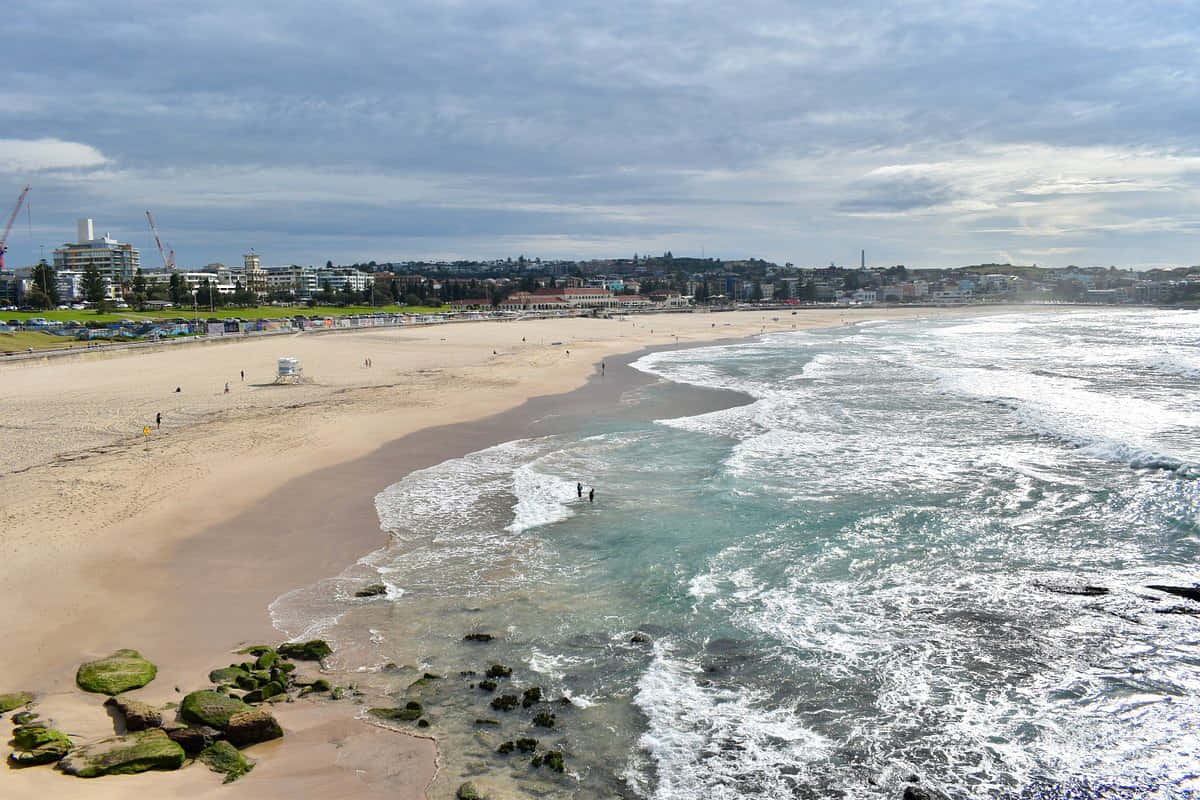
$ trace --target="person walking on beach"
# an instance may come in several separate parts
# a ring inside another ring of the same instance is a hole
[[[595,492],[594,487],[591,487],[588,494],[589,498],[589,503],[594,503],[594,496]]]
[[[578,481],[577,486],[577,494],[578,498],[582,499],[582,483]]]
[[[242,370],[240,371],[241,381],[244,382],[245,376],[244,370]]]
[[[605,362],[602,361],[601,366],[602,375],[604,374],[605,370]]]
[[[156,428],[161,430],[161,425],[162,415],[159,411],[156,415]]]
[[[229,384],[227,381],[224,386],[224,393],[228,394],[230,391]]]

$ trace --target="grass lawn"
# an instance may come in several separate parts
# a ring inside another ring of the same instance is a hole
[[[25,332],[0,332],[0,354],[11,352],[23,351],[31,347],[35,350],[65,348],[69,345],[84,346],[73,338],[38,332]]]
[[[392,305],[381,307],[357,306],[335,307],[319,307],[295,306],[289,307],[263,306],[251,308],[219,308],[211,312],[201,306],[196,315],[200,319],[216,318],[269,319],[299,316],[330,316],[359,315],[382,312],[391,313],[415,313],[422,314],[444,312],[449,308]],[[110,313],[98,314],[91,311],[60,310],[24,312],[0,312],[0,321],[15,320],[25,320],[36,317],[57,321],[96,322],[115,322],[123,320],[145,321],[159,319],[193,319],[192,308],[174,308],[161,311],[136,311],[132,309],[120,309]]]

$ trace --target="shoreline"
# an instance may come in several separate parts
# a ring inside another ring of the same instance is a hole
[[[472,353],[456,361],[454,369],[417,367],[394,383],[339,388],[300,404],[245,408],[240,416],[215,422],[227,434],[253,436],[238,456],[245,462],[179,475],[179,467],[194,466],[197,447],[228,444],[203,416],[170,443],[185,452],[163,475],[150,443],[101,448],[81,459],[63,453],[50,462],[0,476],[0,487],[45,480],[47,471],[86,472],[98,461],[142,468],[160,482],[192,489],[168,504],[161,493],[143,509],[117,491],[124,512],[87,542],[62,542],[49,556],[36,547],[6,547],[28,571],[5,567],[3,581],[10,596],[21,598],[3,631],[24,660],[4,665],[5,690],[31,689],[42,695],[47,715],[103,735],[106,719],[89,729],[82,712],[97,704],[73,688],[73,665],[121,646],[138,648],[163,668],[154,684],[133,694],[157,703],[172,699],[171,688],[198,689],[207,670],[225,661],[224,649],[259,636],[278,642],[265,606],[287,591],[339,573],[358,558],[387,542],[371,502],[377,492],[414,470],[512,438],[600,381],[593,365],[606,358],[625,365],[648,349],[679,349],[791,329],[790,322],[809,322],[803,328],[831,327],[849,315],[865,321],[896,316],[835,311],[826,319],[782,317],[773,324],[751,311],[731,333],[728,316],[697,315],[712,328],[654,335],[646,324],[599,341],[584,339],[574,319],[506,326],[505,332],[556,337],[575,351],[568,362],[559,349],[523,341],[505,360],[531,357],[529,370],[486,357],[480,365],[478,348],[489,339],[466,337]],[[288,781],[279,774],[266,783],[266,769],[222,790],[217,780],[194,768],[178,775],[153,776],[154,782],[182,796],[204,796],[207,791],[254,791],[257,796],[284,797]],[[345,711],[331,705],[291,723],[291,708],[279,715],[289,734],[284,740],[250,749],[261,761],[288,762],[289,743],[337,725],[330,715],[350,724]],[[319,772],[345,796],[374,797],[380,785],[421,797],[425,787],[391,776],[370,782],[337,765],[340,756]],[[71,791],[58,773],[9,770],[0,781],[9,797]],[[401,410],[412,414],[407,431],[376,441],[360,429],[387,424]],[[52,643],[32,621],[39,612],[60,621]],[[448,391],[457,406],[442,425],[424,424],[436,419]],[[328,462],[313,469],[297,465],[295,448]],[[34,587],[56,586],[67,595],[39,603]],[[1027,311],[1009,308],[931,316],[980,316]],[[435,348],[436,327],[414,344]],[[265,426],[281,438],[253,437],[255,427]],[[273,479],[264,487],[258,469],[274,467]],[[287,435],[308,422],[317,423],[300,437]],[[76,793],[90,797],[110,778]],[[402,750],[415,762],[423,757],[417,747]],[[0,521],[14,518],[12,507],[0,508]],[[135,483],[123,491],[134,496],[146,487]],[[113,787],[148,776],[111,781]],[[618,321],[598,321],[594,327],[619,325]],[[214,497],[226,501],[214,514]],[[99,625],[93,608],[104,612]],[[407,401],[395,406],[397,392]]]

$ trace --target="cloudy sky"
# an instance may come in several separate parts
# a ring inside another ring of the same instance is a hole
[[[927,266],[993,262],[1140,266],[1200,264],[1200,5],[1186,1],[884,0],[689,0],[349,2],[44,0],[5,13],[5,78],[0,81],[0,205],[5,217],[24,183],[33,184],[31,215],[21,214],[10,237],[9,264],[24,265],[73,237],[76,216],[95,217],[97,229],[141,247],[147,265],[157,261],[143,211],[150,209],[181,264],[234,263],[251,247],[269,264],[468,257],[589,257],[643,253],[763,258],[799,264],[855,263],[863,247],[871,264]]]

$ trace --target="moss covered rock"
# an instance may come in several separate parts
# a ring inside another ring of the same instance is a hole
[[[239,678],[249,677],[249,673],[236,666],[232,666],[213,670],[209,673],[209,679],[213,684],[220,685],[238,685]]]
[[[516,695],[503,695],[492,699],[491,703],[491,707],[496,710],[509,711],[515,708],[520,703]]]
[[[268,670],[277,661],[279,657],[276,652],[272,650],[268,650],[259,655],[255,663],[256,670]]]
[[[378,718],[388,720],[410,721],[418,719],[423,714],[423,709],[420,703],[415,701],[410,701],[402,708],[372,708],[367,712]]]
[[[383,584],[377,583],[368,585],[355,592],[355,597],[363,598],[367,597],[382,596],[387,595],[387,587]]]
[[[241,701],[217,692],[205,690],[191,693],[184,698],[180,708],[180,715],[185,721],[201,725],[206,725],[224,730],[232,716],[250,710],[250,707]]]
[[[40,715],[35,712],[29,711],[21,711],[12,715],[11,720],[13,724],[19,726],[32,724]]]
[[[282,737],[283,733],[281,726],[271,714],[264,709],[255,708],[238,713],[230,717],[225,728],[225,734],[232,744],[241,747]]]
[[[563,754],[559,751],[547,751],[546,753],[534,755],[530,762],[534,768],[544,766],[556,772],[563,773],[565,768],[564,765]]]
[[[460,785],[456,792],[456,796],[457,800],[481,800],[481,796],[473,783],[468,781]]]
[[[31,766],[52,763],[61,759],[71,750],[73,744],[66,734],[43,725],[29,724],[14,728],[12,741],[15,751],[9,755],[10,762],[16,766]]]
[[[268,681],[260,686],[256,689],[247,693],[242,699],[248,703],[252,703],[261,702],[276,696],[284,694],[285,690],[282,684],[276,681]]]
[[[511,676],[512,672],[512,668],[499,664],[492,664],[485,673],[488,678],[505,678]]]
[[[76,679],[78,686],[85,691],[113,695],[145,686],[155,678],[157,671],[156,666],[145,659],[135,650],[122,649],[105,658],[83,664],[78,669]]]
[[[280,657],[300,660],[318,661],[334,652],[324,640],[312,640],[304,643],[285,643],[280,645],[277,651]]]
[[[153,770],[176,770],[184,764],[185,751],[159,728],[130,734],[126,736],[109,738],[77,748],[59,762],[59,769],[68,774],[86,778],[117,774],[132,774]]]
[[[189,756],[194,756],[224,736],[218,729],[207,726],[187,726],[177,723],[169,723],[164,725],[163,729],[171,739],[180,745]]]
[[[0,694],[0,713],[4,713],[31,703],[34,699],[33,695],[27,692],[16,692],[18,693]]]
[[[211,770],[225,775],[224,783],[231,783],[251,770],[254,765],[248,760],[230,743],[223,741],[218,741],[201,751],[198,756],[199,760],[208,766]]]

